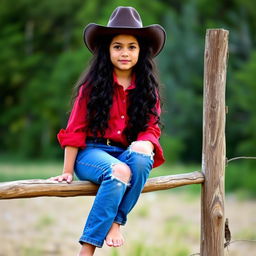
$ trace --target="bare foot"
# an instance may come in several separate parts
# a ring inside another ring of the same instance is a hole
[[[80,252],[78,256],[93,256],[94,254],[94,252],[96,248],[95,246],[87,243],[83,243],[83,244],[81,248]]]
[[[113,223],[106,238],[106,244],[111,247],[119,247],[123,245],[124,243],[124,239],[120,231],[120,224],[114,223]]]

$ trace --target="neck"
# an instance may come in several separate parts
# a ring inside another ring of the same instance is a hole
[[[115,69],[114,71],[116,75],[118,81],[124,88],[125,89],[131,84],[132,76],[132,70],[123,71]]]
[[[132,76],[132,70],[127,70],[123,71],[123,70],[114,69],[115,75],[116,73],[117,78],[124,79],[130,79]]]

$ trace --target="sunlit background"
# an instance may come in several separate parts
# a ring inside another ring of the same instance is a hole
[[[162,84],[163,111],[162,120],[164,127],[161,142],[165,153],[166,163],[152,172],[151,177],[200,170],[202,134],[203,66],[205,34],[207,28],[223,28],[229,30],[229,55],[226,98],[229,109],[226,126],[227,158],[239,156],[256,156],[256,22],[256,5],[254,0],[149,0],[128,1],[92,0],[45,0],[41,1],[29,0],[0,0],[0,181],[39,178],[46,178],[61,173],[63,152],[56,139],[57,132],[66,125],[73,86],[91,58],[91,54],[84,45],[82,37],[84,27],[91,22],[106,25],[112,11],[119,5],[135,7],[141,15],[144,26],[157,23],[166,28],[167,38],[165,47],[156,60]],[[60,199],[41,198],[0,202],[0,240],[4,242],[0,255],[6,256],[19,255],[23,256],[36,255],[76,255],[79,246],[76,241],[82,229],[92,198]],[[104,249],[96,255],[148,256],[155,255],[185,256],[199,251],[200,219],[200,185],[163,192],[155,192],[143,196],[131,217],[132,226],[126,228],[127,244],[122,250]],[[253,217],[256,213],[256,160],[240,160],[229,163],[226,169],[226,191],[228,192],[227,211],[236,238],[256,240],[256,233],[252,227],[256,224]],[[256,245],[250,244],[234,244],[230,249],[230,255],[252,255],[247,251],[256,250]],[[242,221],[234,214],[238,212],[242,204],[247,221]],[[28,238],[32,242],[26,243],[20,239],[22,234]],[[47,232],[56,232],[52,240],[47,237]],[[77,208],[77,211],[69,212],[70,207]],[[57,210],[58,206],[64,210],[60,214]],[[62,247],[62,241],[67,247],[66,252]],[[188,208],[191,213],[191,218],[187,216]],[[233,222],[240,223],[241,226],[235,226]],[[83,202],[87,208],[83,209]],[[135,224],[138,228],[134,232]]]

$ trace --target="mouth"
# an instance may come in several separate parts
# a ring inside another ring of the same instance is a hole
[[[119,60],[119,62],[125,64],[131,62],[130,60]]]

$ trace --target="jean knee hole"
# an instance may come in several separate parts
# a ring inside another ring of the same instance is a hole
[[[123,184],[127,186],[130,186],[131,175],[131,171],[130,174],[130,175],[127,181],[126,180],[122,180],[122,178],[118,176],[115,172],[116,172],[113,167],[119,163],[113,164],[115,163],[111,164],[111,173],[110,175],[112,180],[116,180],[120,183],[117,183],[117,186],[121,186]]]
[[[154,152],[148,153],[141,152],[133,150],[131,147],[129,149],[130,153],[134,153],[135,154],[143,157],[150,158],[152,161],[154,158],[154,154],[155,156]]]

